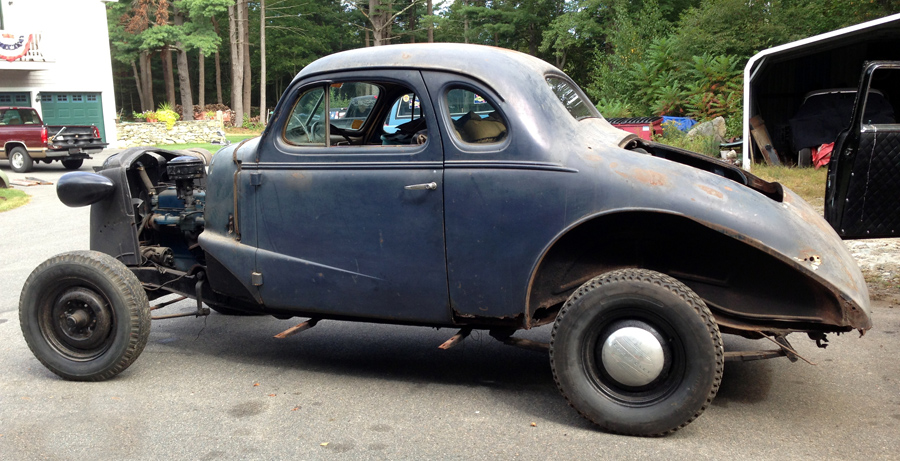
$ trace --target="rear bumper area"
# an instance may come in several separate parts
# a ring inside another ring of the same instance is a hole
[[[40,151],[29,151],[29,154],[36,159],[42,158],[55,159],[89,159],[91,155],[101,152],[108,144],[106,143],[97,143],[75,146],[52,146],[48,149],[43,149]]]

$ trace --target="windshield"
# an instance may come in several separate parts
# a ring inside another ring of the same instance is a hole
[[[599,115],[582,94],[575,84],[556,76],[548,76],[546,81],[557,97],[576,120],[581,120],[585,118],[597,117]]]

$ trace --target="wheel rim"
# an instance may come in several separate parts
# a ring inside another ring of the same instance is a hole
[[[14,169],[20,169],[24,167],[24,158],[22,154],[18,152],[16,152],[11,155],[10,159],[11,167]]]
[[[589,340],[584,341],[583,356],[587,374],[595,388],[607,397],[624,405],[638,407],[651,405],[667,397],[677,390],[686,370],[686,355],[681,341],[667,321],[650,311],[634,305],[611,311],[596,321],[587,331]]]
[[[105,298],[93,290],[83,287],[72,286],[60,289],[46,298],[46,303],[40,319],[40,329],[45,339],[57,352],[71,360],[84,361],[94,359],[108,350],[114,340],[113,327],[114,322],[113,313],[109,303]]]

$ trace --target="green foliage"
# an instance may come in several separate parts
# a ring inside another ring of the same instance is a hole
[[[687,134],[679,130],[674,123],[663,123],[663,134],[654,140],[660,143],[699,153],[716,158],[720,158],[720,151],[719,142],[713,136],[687,136]]]
[[[159,104],[159,108],[156,112],[156,117],[160,122],[165,122],[168,130],[171,130],[174,126],[175,122],[180,119],[180,115],[175,112],[172,108],[171,105],[166,102]]]
[[[264,125],[258,122],[251,121],[249,117],[244,117],[241,127],[248,130],[257,131],[261,131],[265,129]]]
[[[632,93],[633,83],[627,72],[635,65],[643,61],[645,52],[650,46],[654,37],[665,35],[671,25],[662,18],[657,0],[644,0],[640,14],[632,15],[629,11],[630,3],[622,0],[618,0],[613,4],[614,18],[605,30],[608,45],[595,52],[595,70],[594,79],[588,84],[587,92],[596,99],[606,97],[623,99],[640,107],[641,99]]]
[[[733,56],[712,56],[708,54],[692,57],[692,66],[688,69],[693,81],[687,87],[688,114],[699,120],[709,120],[720,116],[728,119],[732,117],[739,118],[742,111],[742,95],[743,87],[742,72],[737,58]]]
[[[605,118],[624,118],[633,116],[633,111],[630,104],[624,101],[610,99],[608,98],[601,98],[596,105],[597,108]]]

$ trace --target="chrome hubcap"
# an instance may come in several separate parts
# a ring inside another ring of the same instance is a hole
[[[21,155],[21,154],[16,153],[10,158],[11,166],[17,169],[22,168],[24,164],[24,160]]]
[[[665,355],[663,346],[657,336],[646,329],[633,326],[627,326],[614,331],[607,337],[602,346],[601,357],[603,366],[610,377],[619,383],[626,386],[637,387],[648,385],[658,378],[665,365]]]

